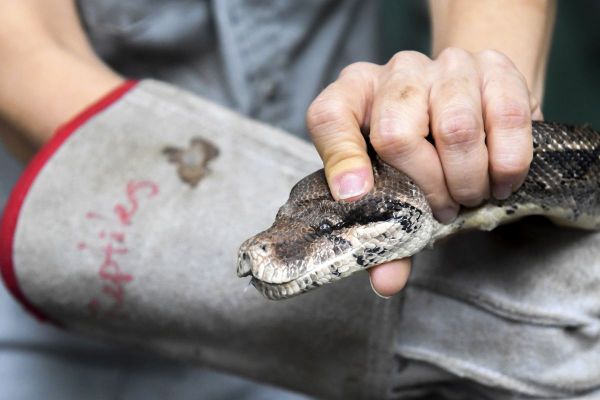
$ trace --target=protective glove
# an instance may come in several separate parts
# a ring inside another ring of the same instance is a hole
[[[321,167],[317,154],[309,144],[158,81],[124,84],[61,128],[31,163],[12,194],[3,217],[1,246],[3,279],[10,290],[32,314],[70,330],[166,354],[326,398],[382,398],[393,359],[391,339],[397,301],[383,301],[372,294],[366,274],[298,298],[282,302],[268,301],[236,275],[237,248],[244,239],[269,226],[293,184],[301,177]]]

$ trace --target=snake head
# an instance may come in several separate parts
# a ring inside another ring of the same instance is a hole
[[[237,273],[241,276],[252,275],[252,284],[269,299],[280,299],[296,295],[384,262],[413,255],[436,240],[458,231],[473,228],[489,230],[502,223],[529,215],[543,215],[562,225],[595,230],[600,229],[598,187],[600,143],[600,134],[589,127],[578,127],[546,122],[534,122],[532,127],[534,155],[528,174],[520,189],[504,200],[491,200],[480,207],[463,211],[453,223],[444,225],[436,222],[423,194],[408,177],[371,154],[375,181],[373,190],[359,200],[348,203],[334,201],[330,194],[323,171],[318,171],[301,180],[292,190],[288,202],[282,206],[272,227],[245,242],[240,248]]]
[[[427,228],[431,213],[423,195],[405,175],[391,171],[384,176],[395,178],[392,184],[382,181],[383,186],[375,188],[361,199],[351,202],[336,202],[330,194],[323,171],[320,170],[304,178],[292,189],[289,200],[280,208],[272,227],[243,242],[239,250],[237,272],[239,276],[252,276],[251,283],[269,299],[278,299],[291,297],[350,275],[355,272],[394,259],[411,255],[426,244],[431,234],[431,227]]]

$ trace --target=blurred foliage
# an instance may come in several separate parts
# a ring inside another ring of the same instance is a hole
[[[543,111],[546,119],[577,124],[588,123],[600,130],[600,1],[592,0],[567,1],[562,0],[559,5],[548,70]],[[429,25],[426,2],[422,0],[382,0],[382,23],[381,27],[384,40],[382,44],[382,56],[385,61],[397,51],[410,49],[428,53],[430,38]]]

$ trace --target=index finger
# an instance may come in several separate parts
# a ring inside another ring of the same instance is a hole
[[[313,141],[324,163],[327,180],[333,197],[337,200],[352,201],[367,193],[373,186],[373,176],[370,159],[367,153],[367,147],[361,129],[367,127],[377,70],[380,66],[368,63],[357,63],[349,66],[344,69],[337,80],[326,88],[312,103],[307,112],[307,125]]]

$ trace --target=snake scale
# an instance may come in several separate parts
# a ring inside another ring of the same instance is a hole
[[[376,157],[372,158],[375,183],[373,190],[356,202],[335,202],[330,193],[323,170],[316,171],[299,181],[292,189],[288,200],[280,209],[272,226],[244,242],[239,249],[237,272],[240,277],[252,275],[251,283],[268,299],[282,299],[294,296],[346,277],[356,272],[384,262],[413,255],[438,240],[459,231],[470,229],[492,230],[499,225],[530,215],[543,215],[559,225],[591,230],[600,229],[600,133],[589,127],[578,127],[550,122],[534,122],[532,128],[534,153],[529,172],[523,185],[506,200],[491,199],[479,207],[462,210],[457,219],[449,224],[444,225],[435,220],[421,190],[403,173],[393,168]]]

